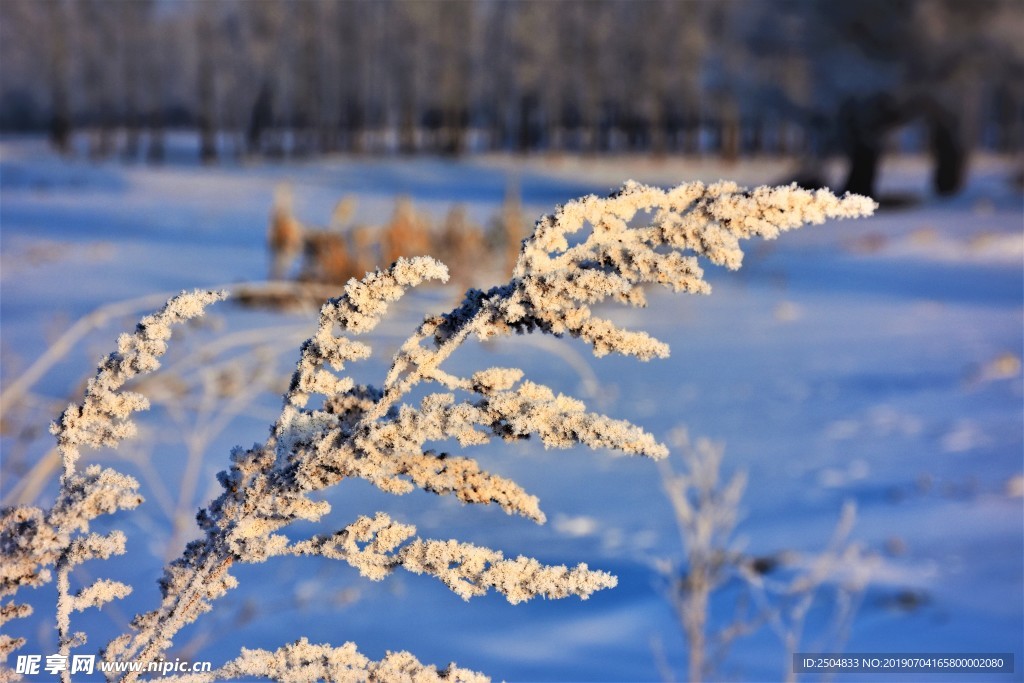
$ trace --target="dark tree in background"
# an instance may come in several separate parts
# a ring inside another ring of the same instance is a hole
[[[796,0],[286,0],[180,2],[145,0],[2,0],[0,8],[0,126],[5,130],[47,130],[56,148],[69,153],[75,134],[83,134],[91,154],[100,157],[119,151],[128,158],[163,159],[167,127],[195,130],[202,160],[248,155],[293,156],[334,152],[459,154],[484,150],[716,154],[730,161],[745,155],[778,154],[803,158],[811,168],[828,154],[843,153],[849,160],[848,188],[871,194],[883,156],[895,145],[934,155],[934,190],[945,195],[961,188],[970,151],[980,145],[1004,152],[1021,151],[1024,100],[1024,11],[1019,0],[863,0],[848,3]]]
[[[51,95],[49,133],[52,143],[62,154],[70,151],[72,120],[70,97],[70,89],[69,22],[66,9],[62,3],[52,2],[46,4],[46,24],[52,32],[51,37],[47,44],[49,54],[46,63],[48,68],[47,81]]]
[[[216,18],[214,14],[216,8],[213,3],[199,3],[196,12],[196,43],[198,58],[196,81],[197,85],[196,120],[200,143],[200,159],[207,163],[215,160],[217,156],[217,110],[215,80],[215,71],[217,67],[214,56],[218,33],[215,29]]]
[[[864,0],[858,3],[814,4],[819,41],[812,52],[823,57],[822,64],[836,68],[835,96],[841,98],[839,137],[850,162],[846,189],[874,196],[874,180],[889,137],[896,128],[917,121],[926,132],[927,148],[934,160],[933,189],[942,196],[961,190],[966,176],[969,150],[986,137],[986,129],[1019,129],[1022,110],[1022,85],[1024,6],[992,0]],[[997,104],[1000,92],[1012,92],[1019,121],[1014,123],[999,115]],[[1020,151],[1018,142],[999,151]],[[1017,39],[1008,38],[1011,31],[1017,32]]]

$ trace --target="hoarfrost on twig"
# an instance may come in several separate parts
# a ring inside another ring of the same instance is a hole
[[[428,280],[447,281],[448,268],[430,257],[407,258],[345,285],[343,294],[323,304],[315,334],[304,343],[280,412],[265,443],[232,451],[230,468],[217,475],[224,491],[197,515],[202,535],[163,571],[161,605],[133,620],[132,630],[110,642],[103,654],[108,661],[138,661],[143,667],[163,657],[177,633],[238,583],[229,572],[236,562],[262,562],[279,555],[319,555],[348,562],[367,578],[380,580],[399,567],[436,578],[465,599],[496,589],[514,604],[537,597],[587,596],[616,584],[615,576],[586,567],[546,566],[527,556],[507,560],[501,552],[454,540],[427,540],[415,537],[415,528],[380,513],[362,517],[337,532],[296,541],[279,532],[296,520],[321,520],[331,505],[310,495],[355,476],[395,495],[419,489],[477,504],[496,504],[506,512],[544,523],[538,499],[507,478],[482,470],[472,458],[439,450],[434,444],[455,441],[462,450],[499,438],[512,441],[536,436],[547,448],[591,447],[662,459],[668,450],[640,426],[588,411],[583,402],[528,379],[516,368],[485,368],[463,378],[442,366],[464,341],[532,332],[578,337],[598,356],[617,353],[643,360],[667,356],[669,346],[642,331],[627,330],[596,314],[592,306],[608,300],[644,307],[649,284],[692,293],[710,292],[697,257],[734,269],[742,262],[739,240],[759,236],[768,239],[803,224],[870,214],[875,206],[869,199],[787,187],[745,190],[732,183],[686,183],[665,191],[630,181],[606,199],[588,195],[538,220],[534,234],[524,241],[511,281],[487,291],[469,290],[460,305],[446,314],[428,316],[399,348],[380,387],[358,384],[342,373],[348,364],[370,357],[372,346],[351,336],[368,334],[403,292]],[[180,295],[118,340],[118,351],[104,359],[81,404],[68,407],[53,428],[64,463],[61,490],[53,509],[16,508],[3,511],[0,539],[5,560],[0,597],[51,580],[50,567],[57,567],[59,589],[58,620],[63,655],[79,641],[68,633],[70,612],[124,595],[129,587],[102,579],[73,596],[68,581],[70,568],[81,561],[123,551],[124,536],[87,534],[89,518],[139,504],[138,483],[125,475],[93,466],[78,474],[79,446],[112,446],[135,433],[129,415],[148,406],[145,397],[121,389],[131,377],[157,369],[173,325],[202,314],[204,306],[225,297],[223,291]],[[350,643],[338,648],[302,640],[273,651],[249,650],[211,674],[176,678],[193,681],[264,676],[282,680],[487,680],[455,665],[440,671],[405,653],[392,653],[379,662],[369,661]],[[25,615],[25,609],[4,605],[3,619]],[[407,401],[418,385],[427,387],[417,406]],[[639,214],[651,217],[648,226],[632,225]],[[125,672],[123,680],[136,680],[138,672]],[[3,640],[5,653],[19,644]]]

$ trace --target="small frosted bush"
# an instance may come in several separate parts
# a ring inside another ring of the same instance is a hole
[[[432,258],[399,259],[389,268],[346,283],[342,294],[324,303],[315,332],[304,344],[279,414],[265,442],[232,451],[230,466],[218,475],[223,491],[196,516],[202,534],[163,570],[161,603],[134,618],[130,630],[106,645],[102,656],[109,661],[157,662],[165,656],[178,633],[237,585],[232,567],[282,556],[317,555],[347,563],[371,580],[381,580],[398,569],[433,576],[465,600],[495,590],[513,604],[536,598],[586,597],[616,585],[616,576],[586,566],[547,566],[530,557],[508,558],[500,551],[455,540],[420,538],[415,527],[378,512],[359,517],[333,533],[298,539],[284,534],[293,521],[319,521],[331,509],[314,495],[356,477],[396,495],[420,489],[475,504],[490,504],[539,524],[546,520],[538,499],[510,480],[483,470],[473,458],[438,452],[431,445],[452,440],[467,449],[499,438],[508,442],[535,436],[549,449],[581,445],[659,459],[668,449],[636,424],[588,411],[582,402],[529,379],[517,368],[491,367],[463,377],[443,367],[465,341],[536,332],[580,338],[600,357],[614,352],[645,361],[669,355],[667,345],[643,332],[625,329],[598,315],[591,306],[608,300],[643,307],[648,285],[659,285],[677,292],[709,293],[698,258],[735,270],[741,263],[740,240],[758,236],[771,240],[783,231],[835,217],[865,216],[875,209],[870,199],[788,186],[747,191],[732,183],[687,183],[666,191],[630,182],[608,198],[583,197],[540,219],[523,245],[510,282],[487,291],[469,290],[460,305],[446,314],[428,316],[399,348],[379,386],[359,385],[344,373],[347,366],[373,354],[366,337],[407,289],[430,280],[447,281],[447,267]],[[142,501],[137,480],[110,468],[78,466],[81,447],[113,446],[135,434],[131,414],[148,406],[146,397],[122,389],[128,380],[158,368],[174,325],[198,316],[226,292],[183,293],[118,340],[118,348],[102,362],[81,403],[69,406],[52,427],[63,461],[59,495],[49,509],[22,506],[3,510],[0,543],[3,555],[0,597],[9,598],[21,588],[57,581],[56,620],[61,655],[86,645],[88,635],[72,630],[73,614],[129,595],[132,587],[102,578],[77,590],[71,586],[71,571],[85,561],[127,552],[124,534],[91,532],[89,523],[98,516],[136,508]],[[349,642],[337,647],[299,639],[272,651],[246,649],[212,673],[165,678],[194,681],[262,677],[284,680],[486,680],[482,675],[451,665],[441,669],[420,663],[408,652],[391,653],[381,661],[368,660]],[[0,606],[3,622],[28,614],[29,608],[9,600]],[[24,643],[4,636],[0,648],[6,656]],[[633,226],[637,212],[647,212],[649,224]]]

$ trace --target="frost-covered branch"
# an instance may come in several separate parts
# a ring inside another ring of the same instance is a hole
[[[771,239],[784,230],[830,218],[868,215],[875,207],[869,199],[787,187],[746,191],[731,183],[690,183],[665,191],[630,182],[609,198],[584,197],[539,220],[533,236],[525,240],[511,281],[487,291],[470,290],[457,308],[445,314],[428,316],[399,348],[380,386],[360,385],[344,374],[347,365],[370,357],[374,349],[356,337],[371,332],[393,302],[412,286],[449,277],[446,267],[428,256],[402,260],[345,285],[343,294],[323,304],[315,334],[304,343],[279,416],[265,442],[232,451],[230,468],[217,475],[224,491],[197,515],[202,534],[163,572],[161,605],[134,619],[131,630],[106,646],[105,659],[147,664],[162,657],[178,632],[237,584],[229,569],[237,563],[258,563],[283,555],[318,555],[348,562],[369,579],[380,580],[398,567],[435,577],[466,600],[494,588],[513,603],[535,598],[585,597],[616,584],[615,576],[586,567],[546,566],[527,556],[507,560],[501,552],[453,540],[414,539],[415,529],[381,513],[360,519],[337,533],[294,542],[280,531],[297,520],[318,521],[330,512],[330,505],[312,494],[352,478],[361,478],[390,493],[403,494],[418,489],[476,504],[496,504],[506,512],[544,523],[538,499],[507,478],[482,470],[471,457],[443,452],[437,444],[454,441],[464,450],[498,439],[509,441],[536,436],[547,448],[590,447],[662,459],[668,450],[640,426],[588,411],[584,403],[528,379],[516,368],[484,368],[463,376],[443,366],[465,341],[533,332],[574,336],[588,342],[596,356],[618,353],[644,360],[668,355],[667,345],[641,331],[627,330],[597,315],[591,306],[609,299],[632,306],[646,305],[645,287],[655,284],[677,291],[709,293],[698,257],[735,269],[742,260],[739,240],[757,236]],[[122,335],[118,351],[105,359],[82,404],[66,410],[55,429],[66,469],[56,510],[114,511],[139,503],[134,479],[94,468],[75,474],[79,446],[113,445],[134,433],[129,414],[148,405],[144,397],[120,389],[130,377],[156,368],[169,336],[168,325],[197,315],[221,294],[207,292],[174,298],[161,313],[143,319],[134,335]],[[72,596],[67,585],[68,569],[80,560],[122,551],[123,537],[87,537],[72,548],[60,537],[76,527],[80,512],[54,517],[25,508],[4,512],[4,554],[21,559],[12,586],[43,582],[48,564],[58,566],[61,599],[58,616],[63,652],[71,646],[66,623],[71,611],[123,594],[125,587],[102,581]],[[323,677],[347,680],[392,680],[395,671],[415,680],[474,680],[476,675],[453,667],[440,672],[403,652],[372,663],[348,644],[338,649],[299,641],[273,652],[248,650],[214,674],[224,677],[267,676],[287,680]],[[632,225],[640,214],[651,218],[647,226]],[[54,537],[59,551],[45,562]],[[418,388],[420,399],[413,405],[409,394]]]
[[[72,648],[85,643],[85,635],[70,632],[71,613],[127,596],[132,587],[102,578],[72,595],[70,573],[76,566],[93,559],[102,559],[125,553],[125,535],[117,530],[106,535],[89,533],[90,522],[98,516],[136,508],[142,501],[136,480],[117,471],[93,465],[78,473],[79,446],[113,446],[136,433],[130,415],[149,406],[148,400],[139,394],[120,390],[131,379],[158,369],[174,325],[202,315],[206,306],[227,296],[224,292],[196,291],[171,298],[160,312],[142,318],[133,334],[121,334],[117,350],[102,361],[95,377],[90,380],[81,403],[69,405],[52,427],[63,463],[60,491],[55,503],[48,511],[26,505],[5,509],[0,520],[0,547],[5,561],[0,584],[0,598],[13,594],[22,586],[38,587],[54,579],[50,567],[55,568],[58,593],[56,612],[59,654],[67,656]],[[21,606],[9,602],[6,611],[17,616],[27,613]],[[62,678],[70,680],[66,670]]]
[[[432,665],[424,665],[408,652],[389,652],[381,661],[374,661],[359,653],[354,643],[348,642],[338,648],[323,644],[313,644],[303,638],[273,651],[243,648],[240,656],[213,672],[165,677],[164,680],[176,683],[209,683],[220,680],[267,678],[284,683],[306,683],[310,681],[335,681],[343,683],[392,683],[396,681],[410,681],[414,683],[487,683],[490,679],[482,674],[458,667],[453,663],[440,670]]]
[[[617,579],[605,572],[591,570],[583,563],[570,570],[564,566],[545,566],[531,558],[520,556],[513,560],[506,560],[501,552],[453,540],[409,540],[415,533],[415,527],[394,522],[388,515],[378,512],[374,518],[363,517],[334,535],[318,537],[292,545],[286,551],[292,554],[319,555],[344,561],[359,570],[361,575],[372,580],[381,580],[399,566],[411,572],[436,577],[463,599],[484,595],[492,588],[501,593],[513,604],[541,596],[551,599],[576,595],[584,600],[597,590],[613,587]]]
[[[96,376],[89,381],[83,400],[80,404],[70,405],[50,429],[57,438],[58,447],[64,459],[65,476],[72,472],[79,453],[78,446],[85,445],[94,447],[113,446],[135,434],[135,427],[129,418],[132,413],[149,408],[148,400],[140,394],[120,390],[125,383],[138,375],[155,371],[160,367],[159,358],[166,352],[172,326],[203,315],[206,306],[226,297],[226,292],[198,291],[184,293],[171,299],[160,312],[144,317],[138,324],[134,334],[122,334],[118,340],[118,350],[108,355],[100,365]]]

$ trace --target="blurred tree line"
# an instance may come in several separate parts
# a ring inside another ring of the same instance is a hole
[[[873,158],[892,142],[890,131],[918,122],[900,141],[903,147],[962,156],[977,145],[1008,152],[1021,150],[1024,103],[1024,24],[1020,0],[559,0],[203,0],[3,0],[0,4],[0,127],[6,131],[46,129],[57,148],[68,150],[74,132],[87,132],[90,155],[162,159],[168,128],[196,129],[202,158],[210,162],[222,155],[299,156],[338,151],[457,154],[481,150],[686,153],[712,153],[731,159],[756,152],[818,157],[843,150],[870,184]]]

